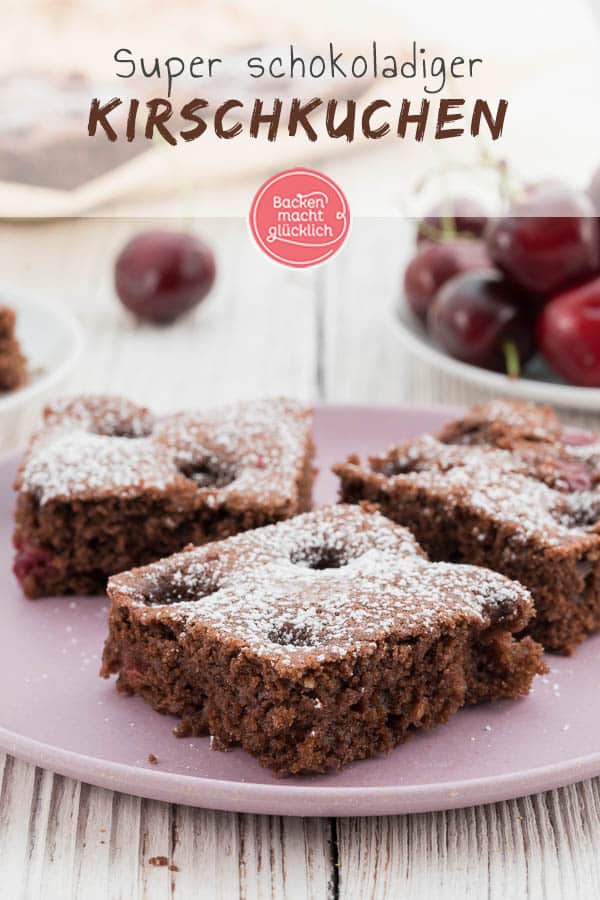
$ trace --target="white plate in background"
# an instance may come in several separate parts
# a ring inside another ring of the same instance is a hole
[[[24,386],[14,391],[0,393],[0,417],[10,412],[15,412],[30,402],[43,400],[61,386],[78,361],[84,344],[83,331],[78,322],[58,304],[28,296],[10,288],[0,287],[0,304],[12,307],[17,313],[16,333],[23,352],[27,358],[28,380]]]
[[[551,404],[567,408],[600,412],[600,388],[580,387],[567,384],[545,366],[541,359],[536,358],[527,366],[525,375],[517,379],[456,360],[436,345],[405,303],[400,303],[396,310],[397,334],[405,349],[417,358],[443,372],[491,392],[519,399]]]

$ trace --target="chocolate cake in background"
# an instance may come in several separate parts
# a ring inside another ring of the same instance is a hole
[[[21,350],[16,334],[16,313],[12,308],[0,305],[0,393],[16,390],[27,382],[27,361]]]
[[[30,71],[5,75],[0,78],[0,108],[3,112],[0,121],[0,181],[11,182],[64,190],[73,189],[114,168],[151,147],[151,143],[142,139],[129,143],[125,139],[111,143],[106,139],[92,139],[88,136],[87,125],[91,100],[95,95],[108,100],[116,95],[118,85],[110,83],[101,88],[81,74],[74,73],[57,76],[49,72]],[[116,110],[110,117],[118,121],[120,111]]]

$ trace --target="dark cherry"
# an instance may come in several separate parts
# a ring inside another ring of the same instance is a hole
[[[486,241],[491,258],[515,284],[530,292],[540,295],[552,293],[575,281],[591,275],[598,268],[599,254],[598,224],[590,197],[565,189],[556,188],[533,192],[507,216],[496,220],[487,230]]]
[[[32,575],[37,579],[43,581],[44,577],[50,574],[54,558],[50,552],[38,547],[28,544],[20,538],[14,540],[16,552],[13,565],[13,572],[18,580],[22,581],[30,575]]]
[[[124,305],[139,318],[156,323],[169,323],[196,306],[208,293],[215,279],[215,260],[212,250],[201,240],[191,234],[165,231],[149,231],[140,234],[131,239],[118,256],[115,266],[115,285],[118,296]]]
[[[455,275],[469,271],[491,268],[492,264],[482,241],[456,238],[448,241],[422,243],[409,263],[404,274],[404,293],[409,306],[420,319],[425,323],[428,310],[437,292],[446,281]]]
[[[584,462],[560,460],[556,460],[554,463],[556,478],[567,486],[569,491],[578,492],[588,491],[592,489],[594,485],[593,474],[592,470]]]
[[[517,297],[514,287],[507,282],[500,272],[489,271],[473,272],[453,277],[445,284],[430,307],[427,323],[430,334],[451,356],[470,364],[497,371],[501,371],[517,376],[521,368],[532,356],[535,348],[531,321],[522,298]]]
[[[600,437],[597,433],[577,428],[571,428],[567,427],[562,429],[561,436],[561,441],[568,446],[583,446],[592,445],[600,442]]]
[[[600,387],[600,276],[593,280],[562,293],[550,300],[543,309],[537,324],[537,332],[540,349],[548,362],[566,381],[578,385],[592,387]]]
[[[488,220],[488,212],[477,200],[464,196],[456,196],[435,204],[419,222],[417,232],[417,241],[441,238],[449,230],[451,235],[461,234],[464,236],[481,237],[485,231]]]
[[[122,667],[129,683],[133,685],[141,685],[150,668],[149,661],[141,652],[134,650],[127,646],[123,651]]]

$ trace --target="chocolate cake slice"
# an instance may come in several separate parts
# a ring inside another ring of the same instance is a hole
[[[179,734],[210,734],[217,750],[238,744],[279,775],[326,771],[392,748],[418,730],[444,722],[465,704],[526,695],[535,675],[544,671],[542,648],[529,637],[516,641],[512,633],[524,630],[534,610],[527,589],[487,569],[430,562],[407,530],[364,508],[340,505],[326,508],[177,555],[111,578],[107,587],[111,605],[102,674],[117,673],[119,691],[140,695],[158,711],[182,717]]]
[[[44,428],[33,437],[16,479],[17,494],[14,571],[28,597],[70,593],[93,593],[104,590],[109,575],[178,551],[188,543],[201,544],[292,516],[310,508],[314,472],[312,464],[311,412],[290,400],[278,399],[241,403],[202,413],[181,413],[157,420],[148,411],[120,398],[91,396],[67,400],[46,409]]]
[[[16,334],[16,313],[12,308],[0,305],[0,393],[16,390],[27,382],[27,366],[26,359],[21,350]]]
[[[416,438],[373,458],[364,464],[355,456],[333,468],[341,479],[341,498],[345,503],[366,500],[379,504],[383,514],[412,529],[422,545],[434,559],[485,565],[527,585],[534,597],[537,613],[529,632],[548,649],[568,654],[587,635],[600,630],[600,441],[596,435],[563,427],[552,410],[519,403],[498,402],[474,409],[442,430],[437,437]]]
[[[153,145],[142,137],[130,142],[123,139],[111,143],[106,139],[90,138],[87,129],[91,99],[96,96],[105,102],[113,98],[120,90],[108,81],[99,84],[78,72],[57,73],[52,71],[31,69],[11,72],[0,76],[0,108],[2,112],[0,123],[0,181],[61,190],[73,190],[101,175],[110,172]],[[111,122],[121,131],[127,116],[120,107],[111,114]],[[132,96],[140,96],[140,82],[127,88]]]

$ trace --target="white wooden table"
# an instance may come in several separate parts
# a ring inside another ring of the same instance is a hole
[[[269,817],[189,809],[100,790],[0,755],[0,898],[56,900],[187,898],[418,898],[596,898],[600,896],[600,781],[594,780],[539,796],[471,809],[424,815],[330,820]],[[483,396],[404,358],[393,333],[392,311],[409,234],[403,222],[365,220],[355,222],[347,248],[325,268],[297,272],[272,265],[253,247],[243,222],[224,220],[168,224],[195,228],[214,242],[219,254],[219,284],[208,302],[191,317],[166,330],[134,325],[116,302],[111,287],[112,259],[128,235],[143,227],[141,222],[100,219],[37,225],[0,225],[0,267],[2,282],[55,298],[75,311],[88,332],[88,348],[68,390],[119,391],[160,411],[236,398],[285,393],[303,400],[378,404],[404,402],[470,403]],[[0,436],[2,450],[21,445],[34,422],[31,410],[16,417]],[[166,856],[174,869],[149,865],[154,856]]]

